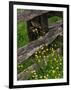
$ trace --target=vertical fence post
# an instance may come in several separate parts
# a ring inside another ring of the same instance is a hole
[[[47,33],[48,31],[48,19],[47,14],[44,14],[40,16],[41,18],[41,28],[44,33]]]

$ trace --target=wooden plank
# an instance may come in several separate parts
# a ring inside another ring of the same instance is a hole
[[[59,29],[60,25],[63,29],[63,21],[61,20],[59,21],[55,24],[49,26],[49,30],[53,30],[51,29],[58,27]],[[18,53],[22,52],[22,48],[23,49],[27,46],[22,46],[24,47],[18,48]]]
[[[35,33],[32,31],[36,29],[37,31],[37,28],[39,32],[41,28],[40,23],[40,17],[38,17],[40,16],[36,17],[33,19],[27,22],[27,27],[29,40],[32,41],[36,39],[37,39],[37,33],[35,31]]]
[[[38,68],[37,64],[34,64],[25,69],[25,71],[23,71],[17,75],[17,80],[26,80],[30,77],[31,73],[31,71],[35,70],[39,69]]]
[[[34,51],[39,51],[37,50],[43,46],[43,45],[47,43],[47,45],[48,45],[53,42],[56,38],[56,37],[62,33],[62,29],[61,24],[62,26],[62,22],[60,22],[60,24],[56,26],[55,27],[50,29],[48,33],[46,33],[46,35],[42,37],[41,37],[38,39],[29,43],[29,44],[24,47],[18,49],[17,58],[17,62],[20,63],[21,63],[28,58],[33,54],[36,52]]]
[[[42,16],[41,15],[46,13],[47,15],[48,13],[48,17],[54,16],[55,15],[61,17],[63,17],[63,12],[61,11],[54,11],[42,10],[22,10],[18,12],[17,13],[17,18],[18,22],[21,21],[26,20],[24,21],[28,21],[38,16]]]
[[[44,14],[40,16],[41,18],[41,30],[46,33],[48,32],[48,16],[45,14]]]
[[[49,12],[50,11],[42,10],[22,10],[18,12],[17,13],[17,19],[18,21],[23,20],[27,21],[32,19],[45,13]]]

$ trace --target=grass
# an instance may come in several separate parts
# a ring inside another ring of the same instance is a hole
[[[38,71],[34,70],[34,72],[33,70],[29,79],[28,77],[28,80],[37,79],[51,79],[62,78],[63,76],[63,55],[60,55],[60,54],[56,52],[56,49],[60,47],[60,45],[61,47],[60,42],[63,42],[62,37],[58,37],[54,42],[47,47],[48,46],[44,45],[43,49],[41,48],[36,52],[29,58],[23,62],[21,64],[17,65],[17,69],[18,73],[19,73],[24,70],[29,66],[30,66],[34,63],[36,63],[39,67]],[[19,22],[17,25],[17,44],[18,48],[24,46],[29,43],[29,40],[28,35],[26,22],[22,21],[24,22]],[[59,20],[61,20],[61,18],[56,16],[54,16],[48,19],[48,21],[49,24],[54,24]]]
[[[36,63],[38,63],[40,68],[42,68],[37,71],[35,71],[36,74],[34,74],[34,72],[32,74],[30,78],[28,79],[54,79],[63,78],[63,71],[62,73],[63,69],[63,57],[58,54],[56,53],[57,52],[53,53],[49,55],[47,56],[49,57],[45,56],[45,59],[40,59],[39,57],[38,55],[39,60],[38,58]],[[44,62],[41,61],[45,60],[44,61]],[[39,61],[40,60],[40,63]]]
[[[26,43],[27,45],[29,41],[27,29],[27,25],[26,22],[22,21],[23,22],[19,22],[17,25],[17,46],[18,48],[26,45]]]
[[[57,24],[55,23],[63,18],[57,16],[53,16],[53,17],[48,18],[48,22],[49,26],[51,24]]]

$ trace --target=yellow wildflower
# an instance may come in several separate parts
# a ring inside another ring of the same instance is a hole
[[[42,76],[39,77],[42,78]]]
[[[59,67],[56,67],[56,69],[59,69]]]
[[[31,30],[34,32],[35,32],[35,30]]]
[[[44,79],[48,79],[47,76],[44,76]]]
[[[52,73],[55,73],[55,70],[53,70]]]
[[[37,52],[36,50],[35,54],[39,53]]]
[[[37,71],[33,70],[32,69],[31,73],[35,73]]]
[[[40,62],[40,60],[37,61]]]
[[[22,68],[23,68],[23,65],[19,66]]]
[[[40,48],[43,49],[44,49],[44,47]]]
[[[39,56],[40,58],[42,57],[40,56]]]
[[[34,30],[37,31],[37,28]]]
[[[48,51],[48,48],[45,50]]]
[[[38,55],[36,53],[35,57],[38,58]]]
[[[56,58],[53,59],[56,61]]]
[[[59,64],[62,65],[62,63]]]

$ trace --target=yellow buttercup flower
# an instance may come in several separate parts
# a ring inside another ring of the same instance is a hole
[[[44,76],[44,79],[48,79],[47,76]]]
[[[54,51],[54,48],[52,48],[52,51]]]
[[[39,53],[37,52],[36,50],[35,54]]]
[[[38,34],[38,31],[35,32]]]
[[[56,61],[56,58],[53,59]]]
[[[41,53],[41,51],[37,51],[40,53]]]
[[[62,65],[62,63],[59,64]]]
[[[45,50],[48,51],[48,48]]]
[[[35,31],[39,30],[37,29],[36,27]]]
[[[40,60],[37,61],[40,62]]]
[[[26,72],[26,70],[23,71]]]
[[[35,30],[31,30],[34,32],[35,32]]]
[[[43,76],[40,76],[40,80],[42,77]]]
[[[44,47],[41,47],[41,49],[44,49]]]
[[[48,73],[46,76],[48,77]]]
[[[38,55],[35,55],[36,58],[38,58]]]
[[[47,62],[45,60],[45,65],[47,65]]]
[[[33,75],[32,77],[34,78],[36,76]]]
[[[36,75],[36,72],[32,73],[35,75]]]
[[[61,75],[59,74],[58,74],[59,76]]]
[[[55,73],[55,70],[53,70],[52,73]]]
[[[22,68],[23,68],[23,65],[19,66]]]
[[[53,67],[52,68],[53,70]]]
[[[56,69],[59,69],[59,67],[56,67]]]
[[[53,54],[55,51],[53,47],[52,50]]]
[[[28,72],[27,69],[26,72]]]
[[[35,73],[37,71],[33,70],[32,69],[31,73]]]

